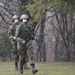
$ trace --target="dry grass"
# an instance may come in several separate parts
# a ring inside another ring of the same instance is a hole
[[[39,71],[37,71],[39,72],[34,75],[75,75],[75,63],[73,62],[67,63],[69,62],[65,63],[59,63],[55,62],[53,63],[47,62],[45,63],[41,62],[43,63],[38,62],[40,63],[36,63],[36,66]],[[21,75],[19,72],[20,71],[15,71],[14,66],[14,62],[0,62],[0,75]],[[23,75],[33,75],[31,69],[29,70],[24,70],[24,74]]]

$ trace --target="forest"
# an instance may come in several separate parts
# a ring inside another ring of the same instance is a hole
[[[31,26],[32,24],[33,29],[36,39],[37,40],[33,40],[33,48],[35,52],[35,61],[44,62],[74,62],[75,60],[75,0],[0,0],[0,60],[4,61],[9,60],[13,60],[12,50],[12,46],[8,37],[8,29],[9,27],[12,23],[12,17],[15,13],[16,14],[20,17],[23,14],[28,14],[30,19],[29,20]]]

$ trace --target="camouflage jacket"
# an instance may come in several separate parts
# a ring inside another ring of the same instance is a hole
[[[16,28],[19,24],[20,23],[15,24],[17,23],[14,23],[9,27],[8,31],[9,39],[11,36],[15,36]]]
[[[22,23],[18,25],[16,31],[16,37],[20,37],[19,38],[26,41],[27,42],[33,39],[34,39],[34,37],[33,33],[32,28],[29,24]]]

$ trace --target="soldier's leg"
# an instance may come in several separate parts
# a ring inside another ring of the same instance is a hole
[[[24,67],[24,69],[30,69],[30,68],[27,63],[28,62],[25,62]]]
[[[30,69],[30,68],[27,63],[29,61],[27,49],[26,48],[25,57],[26,61],[24,65],[24,69]]]
[[[34,74],[39,71],[35,68],[34,56],[33,48],[30,53],[31,53],[30,60],[30,64],[32,69],[32,73]]]
[[[25,58],[26,50],[25,46],[22,46],[20,53],[21,53],[20,56],[20,73],[23,74],[23,66],[27,60],[27,58]]]
[[[19,63],[20,67],[20,73],[23,74],[23,66],[25,62],[24,53],[21,53],[20,58],[20,65]]]
[[[19,70],[18,65],[19,59],[19,55],[17,54],[15,54],[15,70],[18,71]]]
[[[34,74],[38,72],[38,71],[35,67],[34,57],[34,53],[32,45],[32,42],[30,43],[31,45],[29,45],[29,57],[30,63],[32,70],[33,75]]]
[[[21,74],[23,74],[23,51],[22,53],[23,50],[21,42],[18,42],[17,49],[18,47],[19,57],[19,68],[21,69],[19,69]]]
[[[20,70],[18,68],[18,64],[19,58],[17,46],[17,42],[15,42],[17,41],[13,42],[13,51],[15,64],[15,70],[19,71],[17,70]]]

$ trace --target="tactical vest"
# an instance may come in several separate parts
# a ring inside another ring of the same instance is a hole
[[[31,28],[26,24],[21,24],[19,36],[23,39],[28,42],[31,38]]]

